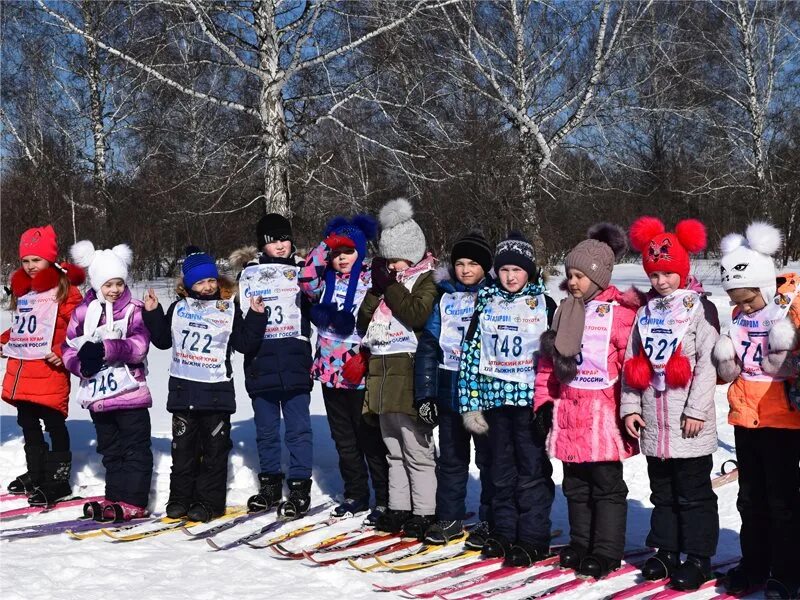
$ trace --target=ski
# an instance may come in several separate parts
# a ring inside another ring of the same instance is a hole
[[[385,541],[398,536],[385,533],[368,535],[364,537],[358,537],[372,531],[372,527],[361,526],[354,530],[340,533],[325,539],[309,547],[296,551],[289,550],[281,543],[273,545],[271,549],[284,558],[297,560],[305,558],[307,553],[313,555],[339,552]]]
[[[4,494],[0,494],[0,502],[9,501],[19,499],[26,499],[28,495],[24,494],[18,494],[6,493]]]
[[[209,538],[222,532],[254,519],[267,515],[271,511],[267,511],[251,512],[238,516],[232,520],[219,523],[208,529],[199,532],[195,532],[185,526],[181,527],[181,531],[192,539],[197,540]]]
[[[50,512],[59,509],[77,506],[81,506],[87,502],[103,502],[104,496],[84,497],[75,496],[68,499],[62,500],[51,506],[27,506],[19,508],[11,509],[0,512],[0,520],[6,521],[28,516],[34,514],[38,514]]]
[[[279,535],[264,542],[257,544],[250,540],[245,542],[250,548],[261,549],[267,548],[275,544],[296,538],[311,532],[323,529],[341,521],[342,519],[338,517],[329,517],[323,520],[304,525]],[[302,515],[298,519],[282,520],[278,520],[279,523],[284,524],[318,514],[329,508],[330,505],[323,505]]]
[[[304,552],[304,557],[313,563],[318,566],[329,566],[347,560],[356,560],[363,558],[375,557],[396,552],[405,550],[412,547],[421,545],[419,541],[415,539],[400,539],[400,540],[378,550],[366,550],[356,551],[356,554],[348,554],[343,556],[327,559],[320,559],[315,556],[315,553]],[[381,542],[373,541],[373,544]],[[384,540],[392,539],[387,537]],[[350,550],[354,549],[351,546]]]
[[[733,481],[738,480],[738,464],[735,460],[729,459],[722,464],[720,470],[721,474],[712,479],[712,488],[715,489]],[[727,470],[727,466],[730,462],[734,467],[729,471]]]
[[[605,600],[625,600],[642,594],[646,592],[653,592],[667,587],[669,583],[669,579],[661,579],[653,581],[644,581],[619,591],[606,597]],[[738,561],[738,558],[723,561],[712,565],[712,568],[718,569]]]
[[[650,600],[669,600],[673,598],[677,598],[692,594],[698,591],[724,585],[726,574],[716,572],[712,578],[705,582],[696,590],[690,590],[684,591],[672,589],[667,589],[651,597]],[[715,566],[717,568],[739,562],[740,558],[730,559]],[[722,594],[723,598],[728,594]]]
[[[96,537],[100,537],[104,535],[104,530],[109,530],[116,533],[126,532],[144,525],[171,522],[176,521],[165,517],[160,518],[156,517],[151,516],[138,519],[134,519],[130,521],[121,523],[117,523],[106,521],[96,523],[100,526],[96,528],[92,527],[70,528],[63,531],[67,536],[75,540],[83,540]]]
[[[185,519],[176,519],[169,522],[164,522],[154,529],[132,533],[120,534],[120,531],[112,529],[102,529],[102,534],[113,539],[115,542],[130,542],[153,537],[181,529],[183,527],[193,527],[204,524],[202,521],[189,521]],[[231,519],[243,514],[247,509],[243,507],[229,507],[226,511],[226,513],[216,519]]]
[[[108,523],[95,521],[87,518],[81,518],[81,519],[45,524],[8,534],[4,531],[0,539],[12,541],[17,540],[44,537],[70,532],[78,532],[84,534],[91,531],[97,531],[108,526]],[[149,518],[135,520],[142,522],[136,524],[142,524],[149,521]]]
[[[402,584],[389,586],[373,583],[373,586],[379,591],[391,592],[400,591],[407,591],[413,588],[422,586],[437,582],[444,579],[460,577],[473,571],[478,569],[493,566],[502,563],[504,559],[500,557],[498,558],[488,558],[480,559],[474,562],[445,571]]]

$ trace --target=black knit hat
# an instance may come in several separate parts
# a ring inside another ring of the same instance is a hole
[[[519,231],[510,231],[505,239],[497,245],[494,261],[494,266],[495,272],[499,272],[500,268],[505,265],[514,265],[519,267],[527,272],[530,280],[536,279],[538,275],[538,270],[535,261],[535,253],[532,245]]]
[[[284,216],[277,213],[271,213],[264,216],[258,221],[256,229],[257,241],[257,245],[259,249],[270,242],[291,240],[293,236],[291,224]]]
[[[481,265],[485,273],[488,273],[492,266],[493,260],[493,252],[488,242],[480,230],[476,229],[470,231],[455,242],[451,252],[451,264],[454,266],[457,260],[464,258],[474,261]]]

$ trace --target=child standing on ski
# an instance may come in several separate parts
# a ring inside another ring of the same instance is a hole
[[[422,230],[414,220],[410,203],[403,198],[386,203],[378,216],[383,229],[379,242],[380,256],[371,262],[371,287],[360,307],[357,324],[360,331],[366,331],[362,343],[370,349],[366,402],[367,418],[378,418],[383,439],[388,451],[389,473],[389,509],[377,520],[377,528],[382,531],[397,532],[403,531],[406,536],[422,539],[427,529],[434,521],[436,485],[434,447],[431,426],[419,418],[414,400],[414,355],[418,347],[418,339],[433,308],[436,296],[436,288],[433,280],[434,258],[426,252],[426,242]]]
[[[312,384],[311,328],[308,314],[310,303],[299,287],[298,276],[302,264],[295,256],[291,223],[280,214],[272,213],[261,218],[256,227],[258,247],[245,248],[234,253],[230,261],[234,268],[244,266],[239,276],[240,305],[245,313],[249,310],[250,298],[260,296],[264,304],[264,319],[258,332],[262,339],[256,350],[246,353],[244,361],[245,385],[253,404],[260,469],[260,490],[247,501],[250,511],[266,510],[280,502],[278,513],[284,518],[298,518],[309,509],[312,481],[312,434],[309,409]],[[281,466],[281,413],[285,424],[285,443],[289,453],[288,498],[281,503],[284,476]]]
[[[388,474],[387,451],[378,427],[366,421],[362,415],[365,391],[366,360],[362,354],[361,338],[356,330],[355,316],[370,286],[370,273],[365,263],[368,241],[375,239],[378,226],[374,219],[366,215],[357,215],[351,221],[342,216],[333,218],[325,228],[325,238],[309,255],[300,276],[300,287],[312,301],[311,318],[318,331],[316,355],[311,375],[322,384],[322,392],[331,433],[339,456],[339,468],[344,484],[344,501],[333,510],[333,516],[341,517],[367,511],[370,506],[370,476],[375,493],[376,509],[366,518],[373,526],[388,504]]]
[[[643,264],[652,284],[647,303],[637,312],[637,322],[629,341],[625,358],[620,414],[624,419],[627,434],[640,440],[641,451],[647,458],[653,508],[647,545],[659,549],[644,565],[641,572],[648,581],[670,577],[670,586],[680,590],[694,590],[711,577],[710,558],[715,553],[719,531],[717,500],[711,485],[712,454],[717,448],[714,397],[716,374],[710,358],[718,336],[716,308],[700,294],[686,287],[690,269],[689,253],[702,251],[706,244],[705,227],[698,221],[689,219],[678,223],[674,233],[666,232],[662,222],[652,217],[641,217],[630,228],[631,247],[643,254]],[[681,564],[681,553],[687,553],[687,559]]]
[[[195,247],[188,247],[182,267],[182,276],[176,287],[177,300],[170,305],[165,315],[152,288],[145,294],[143,318],[154,346],[160,349],[172,348],[167,409],[172,415],[172,463],[169,500],[166,507],[167,517],[206,522],[225,513],[229,453],[232,446],[230,435],[230,418],[236,409],[235,394],[230,358],[232,351],[255,352],[262,341],[257,332],[264,329],[264,307],[260,298],[251,297],[247,324],[234,300],[236,293],[235,283],[219,274],[214,259]]]
[[[70,378],[62,359],[62,346],[71,314],[82,298],[77,286],[83,283],[85,275],[81,268],[65,263],[57,263],[57,238],[51,225],[26,230],[20,238],[19,255],[21,266],[10,277],[12,326],[2,334],[0,355],[8,358],[1,399],[16,407],[18,414],[17,421],[23,433],[27,472],[14,479],[7,488],[11,494],[27,494],[31,506],[48,506],[72,495],[69,481],[71,469],[70,437],[65,422],[68,412]],[[42,432],[42,422],[51,439],[49,447]]]
[[[723,287],[734,304],[730,333],[720,337],[714,351],[720,377],[731,384],[728,390],[730,409],[728,421],[734,428],[738,469],[739,492],[737,505],[742,521],[740,536],[742,562],[728,572],[726,586],[730,594],[742,594],[766,585],[768,598],[800,598],[800,576],[798,572],[798,541],[800,537],[800,401],[787,395],[791,382],[798,374],[791,354],[798,350],[797,330],[800,325],[800,275],[792,272],[776,276],[773,257],[781,245],[781,235],[772,225],[757,222],[750,225],[745,236],[730,234],[722,240],[721,274]]]
[[[493,487],[489,474],[489,444],[486,435],[474,435],[465,429],[458,407],[457,385],[461,346],[473,314],[478,291],[492,282],[488,274],[493,262],[493,251],[480,231],[474,230],[456,241],[451,252],[451,266],[440,266],[434,273],[438,294],[433,311],[421,336],[415,362],[415,394],[420,417],[431,425],[439,425],[439,454],[436,465],[437,484],[436,511],[437,522],[428,529],[425,536],[426,543],[444,544],[463,533],[463,522],[466,512],[465,504],[469,474],[471,439],[475,447],[475,461],[480,471],[481,489],[479,516],[480,523],[471,529],[466,546],[480,550],[491,527],[491,507]]]
[[[556,308],[555,302],[545,294],[546,288],[535,262],[533,246],[520,234],[513,232],[497,246],[494,263],[497,282],[479,291],[476,306],[462,348],[458,382],[459,403],[466,428],[475,435],[488,434],[491,457],[490,471],[494,487],[494,496],[492,504],[493,530],[483,546],[483,554],[489,557],[505,557],[506,565],[527,566],[549,555],[550,537],[550,514],[554,496],[551,465],[545,450],[544,440],[534,436],[532,407],[540,337],[549,326]]]
[[[63,361],[68,370],[81,379],[76,401],[89,410],[97,431],[97,452],[102,455],[106,473],[105,502],[87,504],[84,509],[85,514],[99,520],[125,521],[146,516],[153,465],[149,408],[153,403],[146,381],[146,358],[151,337],[142,319],[143,302],[133,298],[126,281],[133,254],[127,245],[121,244],[109,250],[96,250],[90,241],[80,241],[71,248],[71,254],[76,263],[87,270],[91,289],[71,316],[64,347]]]
[[[542,335],[541,356],[536,377],[535,396],[536,423],[541,426],[540,435],[545,436],[549,428],[548,447],[550,455],[563,461],[564,476],[562,485],[567,501],[570,526],[570,544],[560,552],[561,567],[576,569],[581,576],[601,578],[620,567],[625,544],[628,490],[623,478],[623,460],[638,452],[636,441],[624,433],[619,415],[621,370],[628,341],[638,308],[643,304],[643,299],[634,288],[624,294],[610,283],[615,260],[620,258],[626,249],[625,233],[615,225],[601,224],[589,229],[588,238],[570,251],[565,260],[566,284],[569,295],[560,305],[555,315],[552,329]]]

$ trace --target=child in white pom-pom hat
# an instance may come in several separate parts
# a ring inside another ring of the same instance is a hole
[[[778,598],[800,598],[800,577],[797,573],[797,541],[800,534],[800,407],[790,401],[791,384],[797,377],[797,365],[792,356],[798,349],[797,329],[800,322],[800,295],[797,288],[800,277],[795,272],[776,276],[773,257],[781,245],[781,234],[770,224],[757,222],[749,225],[745,236],[731,234],[722,239],[721,280],[734,305],[730,333],[721,337],[714,351],[719,377],[732,383],[728,391],[730,410],[728,420],[734,427],[740,486],[737,504],[742,520],[740,539],[743,561],[729,572],[727,586],[731,593],[738,594],[767,583],[767,592]]]

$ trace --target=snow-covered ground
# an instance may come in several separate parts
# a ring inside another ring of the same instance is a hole
[[[279,561],[268,551],[242,547],[214,554],[205,543],[192,540],[177,532],[154,538],[125,544],[99,537],[78,542],[62,536],[0,543],[0,592],[5,599],[99,598],[112,597],[119,600],[148,598],[241,599],[262,597],[336,599],[345,593],[348,598],[375,598],[372,583],[409,581],[434,571],[404,574],[380,573],[363,574],[343,565],[315,569],[302,562]],[[166,404],[169,352],[150,348],[148,381],[156,403],[151,411],[155,470],[152,482],[151,510],[162,513],[169,489],[171,426]],[[258,465],[251,405],[244,389],[240,355],[234,361],[239,406],[233,420],[228,499],[230,505],[243,504],[256,488]],[[72,440],[74,488],[84,495],[102,495],[104,470],[95,449],[95,431],[88,414],[72,400],[68,424]],[[311,407],[314,436],[314,500],[316,504],[341,493],[341,480],[319,389],[315,387]],[[625,462],[625,479],[629,488],[627,546],[634,549],[643,546],[649,527],[649,488],[645,459],[639,455]],[[3,489],[12,478],[25,471],[23,444],[13,407],[0,402],[0,483]],[[718,490],[721,529],[717,560],[738,556],[739,516],[735,506],[738,484],[732,483]],[[713,457],[716,472],[724,461],[735,456],[732,426],[728,426],[725,387],[718,387],[716,401],[720,447]],[[730,310],[727,296],[720,288],[715,264],[700,261],[695,270],[720,311],[724,329],[728,327]],[[585,599],[600,598],[629,585],[637,578],[633,573],[577,590],[571,597]],[[624,264],[615,268],[614,283],[620,287],[649,287],[640,264]],[[554,478],[558,487],[552,518],[554,528],[569,532],[565,500],[560,489],[562,474],[560,462],[554,461]],[[55,521],[78,516],[79,509],[64,509],[26,519],[25,523]],[[171,281],[153,283],[164,307],[171,301]],[[476,508],[479,486],[475,467],[469,486],[469,506]],[[260,527],[258,519],[228,532],[226,541]],[[541,590],[545,584],[534,585],[503,597],[512,600]],[[549,284],[554,296],[560,299],[557,276]],[[304,544],[326,537],[328,533],[300,538]],[[718,593],[712,589],[697,593],[692,597],[709,598]],[[135,284],[134,291],[140,298],[147,285]],[[2,502],[3,510],[16,505],[11,502]],[[8,322],[7,311],[2,317],[3,326]],[[5,526],[20,526],[19,519]],[[554,541],[565,542],[566,534]]]

